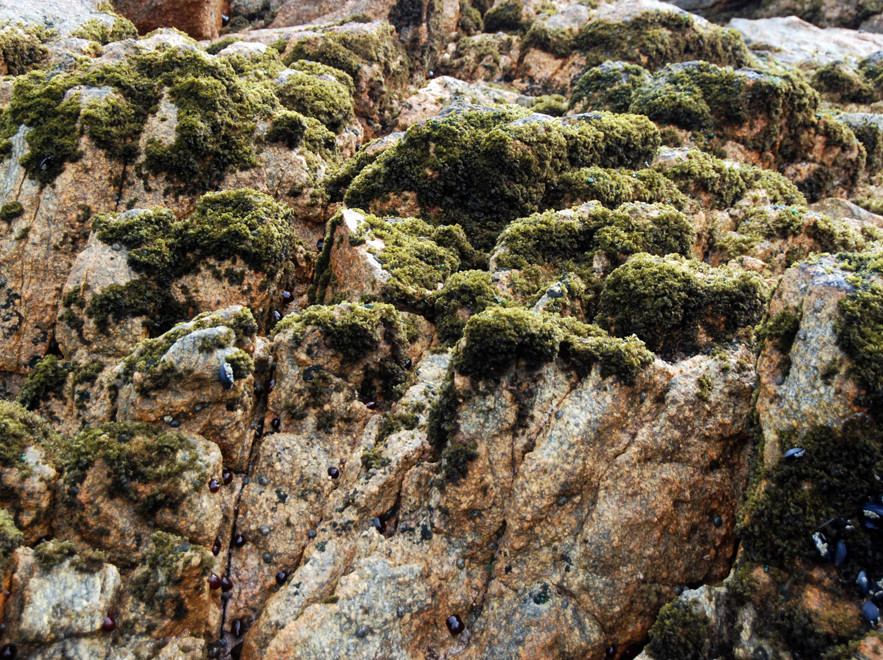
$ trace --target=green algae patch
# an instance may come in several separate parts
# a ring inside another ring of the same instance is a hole
[[[46,421],[19,404],[7,401],[0,400],[0,437],[3,441],[0,445],[0,466],[7,468],[21,467],[22,463],[22,456],[26,448],[35,445],[50,451],[58,441],[58,437]]]
[[[563,207],[586,201],[596,200],[609,208],[615,208],[628,202],[642,202],[650,204],[664,204],[673,206],[679,210],[685,209],[690,201],[673,182],[657,170],[651,169],[632,170],[589,167],[569,171],[562,174],[556,185],[556,193],[550,197],[556,207]]]
[[[713,636],[713,624],[704,613],[697,612],[689,602],[675,601],[664,606],[660,611],[656,621],[649,631],[649,640],[645,650],[654,660],[703,660],[710,657]]]
[[[78,160],[80,134],[85,133],[111,157],[134,165],[134,171],[149,189],[151,176],[164,175],[172,192],[194,194],[216,187],[227,173],[255,166],[260,138],[256,132],[258,121],[270,121],[285,110],[274,78],[285,68],[275,51],[251,60],[238,56],[217,59],[200,50],[171,48],[133,54],[119,62],[88,67],[84,64],[60,74],[35,71],[16,79],[10,104],[0,120],[0,140],[8,140],[23,125],[31,129],[26,139],[30,148],[21,161],[29,177],[45,184],[52,183],[68,163]],[[315,110],[321,117],[306,117],[306,133],[314,138],[306,144],[326,156],[337,158],[333,137],[328,141],[322,121],[338,127],[351,113],[351,88],[335,79],[326,82],[319,73],[294,71],[300,83],[296,94],[303,97],[308,111]],[[164,100],[176,106],[177,116],[174,139],[166,143],[151,137],[140,154],[139,145],[146,122]],[[83,88],[110,88],[111,93],[80,107],[80,92]],[[330,98],[328,87],[338,96]]]
[[[637,91],[645,87],[651,80],[651,74],[643,67],[629,63],[608,61],[590,69],[575,83],[570,106],[582,110],[600,110],[604,109],[619,113],[628,112]]]
[[[434,224],[460,225],[473,245],[480,250],[492,247],[500,230],[510,221],[547,208],[554,197],[554,183],[564,172],[581,167],[638,167],[652,159],[659,144],[658,130],[644,117],[598,113],[588,116],[552,120],[529,116],[526,110],[513,108],[502,110],[470,110],[453,113],[412,126],[400,142],[382,153],[353,179],[344,197],[347,205],[374,211],[390,203],[390,198],[413,195],[421,208],[421,216]]]
[[[492,275],[485,271],[470,270],[455,273],[449,277],[434,298],[434,318],[439,339],[450,346],[461,337],[469,317],[501,302],[501,298],[492,284]]]
[[[584,52],[589,66],[595,66],[607,60],[629,61],[651,69],[659,68],[669,63],[699,60],[737,67],[747,66],[752,59],[740,33],[709,24],[699,25],[691,14],[671,11],[647,11],[626,21],[612,22],[601,20],[592,21],[582,28],[574,40],[574,48]]]
[[[0,208],[0,221],[6,222],[8,223],[24,214],[24,208],[21,203],[16,201],[5,204]]]
[[[292,209],[257,191],[242,189],[204,195],[197,203],[192,214],[183,220],[177,220],[171,211],[159,207],[151,210],[99,215],[93,220],[93,228],[100,240],[108,245],[119,244],[127,248],[127,263],[142,276],[125,284],[112,284],[93,297],[86,311],[100,330],[106,331],[110,323],[134,316],[154,315],[153,329],[167,329],[170,323],[181,319],[182,309],[171,296],[171,285],[174,280],[194,271],[206,260],[242,262],[252,270],[272,276],[283,270],[299,243],[291,226],[296,222]]]
[[[761,276],[733,267],[712,268],[700,262],[673,255],[660,257],[640,253],[612,272],[606,281],[599,301],[599,323],[617,336],[638,335],[651,350],[664,353],[696,351],[700,327],[713,341],[729,340],[741,328],[756,324],[760,319],[769,294]]]
[[[0,570],[5,571],[11,562],[13,552],[24,543],[24,538],[22,532],[16,527],[13,517],[6,509],[0,508]]]
[[[151,607],[160,608],[168,616],[178,620],[187,616],[186,606],[182,598],[170,593],[190,575],[194,572],[199,576],[207,578],[211,570],[213,560],[209,550],[204,547],[190,543],[186,538],[158,530],[151,535],[150,544],[137,568],[132,574],[131,585],[132,594],[140,601]]]
[[[475,265],[478,258],[460,226],[443,226],[435,227],[417,218],[382,218],[372,215],[367,215],[357,234],[350,237],[350,242],[354,244],[378,240],[383,242],[383,248],[368,248],[390,275],[389,281],[385,283],[381,295],[384,301],[425,314],[431,314],[433,295],[452,274],[464,267]],[[324,288],[317,285],[325,280],[322,272],[316,269],[317,295],[321,298],[324,294]]]
[[[376,107],[381,124],[391,123],[397,111],[397,91],[405,88],[410,76],[410,63],[394,27],[386,23],[362,29],[344,30],[326,29],[315,35],[290,40],[281,57],[285,65],[294,68],[299,67],[301,62],[316,62],[343,72],[362,89],[371,90],[371,104]]]
[[[292,314],[284,318],[274,329],[274,335],[290,333],[291,342],[298,343],[302,341],[308,329],[314,327],[321,333],[331,348],[339,352],[345,361],[356,362],[368,357],[379,345],[382,341],[402,347],[408,344],[408,330],[404,317],[391,305],[383,303],[360,305],[342,303],[334,306],[314,305],[301,312]]]
[[[323,77],[324,71],[307,73],[293,69],[288,75],[284,82],[279,88],[277,94],[280,101],[285,108],[315,118],[332,131],[337,132],[355,116],[352,100],[352,81],[347,85],[335,79],[329,80]],[[334,71],[331,67],[322,68]]]
[[[807,204],[805,197],[792,182],[778,173],[752,166],[725,161],[700,151],[693,150],[673,165],[658,165],[657,169],[674,183],[687,196],[706,200],[715,209],[725,209],[730,207],[751,189],[762,189],[768,192],[771,203],[803,206]]]
[[[502,3],[496,4],[484,14],[483,19],[485,32],[503,32],[518,33],[522,32],[528,27],[522,19],[523,6],[521,0],[504,0]]]
[[[76,29],[70,36],[96,42],[103,45],[127,39],[137,39],[138,31],[132,22],[121,16],[113,14],[114,19],[112,24],[108,25],[108,23],[99,19],[90,19]]]
[[[827,97],[835,101],[845,103],[870,103],[875,100],[877,93],[872,84],[866,79],[861,71],[855,69],[844,62],[832,62],[818,69],[811,78],[811,83],[813,87]]]
[[[748,560],[788,569],[797,558],[807,561],[821,561],[813,540],[813,534],[819,530],[831,537],[831,530],[824,529],[824,524],[834,518],[853,518],[862,505],[879,492],[879,483],[874,475],[882,458],[883,439],[879,427],[864,420],[853,419],[840,431],[819,427],[791,440],[792,445],[804,448],[805,455],[798,461],[780,461],[767,471],[761,486],[749,496],[743,510],[743,521],[737,528]],[[849,552],[846,562],[839,570],[850,579],[865,565],[876,565],[872,557],[882,558],[869,531],[857,521],[848,535]]]
[[[852,369],[861,384],[867,391],[867,403],[871,411],[879,411],[883,398],[883,284],[880,276],[883,272],[883,260],[880,253],[869,255],[854,255],[854,260],[858,265],[856,276],[850,279],[857,285],[856,290],[842,299],[839,304],[840,317],[835,326],[838,336],[838,344],[852,362]]]
[[[35,410],[50,394],[61,395],[68,376],[72,369],[71,363],[60,359],[54,355],[47,355],[39,361],[28,375],[16,401],[30,410]]]
[[[40,65],[49,53],[46,43],[55,37],[55,33],[40,26],[19,24],[15,25],[7,23],[0,25],[0,73],[4,68],[6,74],[17,76],[23,74]]]
[[[108,494],[129,499],[140,513],[151,514],[161,509],[176,506],[195,490],[204,486],[208,479],[208,467],[199,460],[198,446],[180,433],[161,430],[144,424],[126,423],[107,423],[97,428],[87,429],[75,437],[61,442],[57,450],[58,464],[63,470],[63,480],[67,490],[72,486],[81,484],[89,470],[99,462],[110,471]]]
[[[548,314],[538,314],[519,307],[492,307],[471,317],[466,324],[463,342],[451,365],[459,373],[481,378],[498,377],[517,360],[532,369],[559,356],[581,373],[586,374],[595,363],[600,364],[602,376],[615,375],[630,383],[640,370],[653,360],[653,354],[645,348],[642,342],[633,337],[622,339],[608,336],[601,328],[571,319]]]
[[[596,252],[604,254],[615,264],[621,263],[632,254],[643,252],[661,255],[672,253],[689,255],[696,234],[689,218],[672,207],[637,204],[625,204],[614,210],[595,204],[558,212],[550,211],[514,221],[499,236],[496,256],[496,266],[506,268],[524,268],[532,264],[552,263],[556,265],[591,262]]]

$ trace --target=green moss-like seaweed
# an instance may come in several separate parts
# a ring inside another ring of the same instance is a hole
[[[511,220],[549,207],[556,179],[567,170],[596,165],[607,167],[635,167],[652,160],[659,143],[658,131],[648,120],[636,116],[599,113],[580,118],[536,121],[525,119],[526,111],[514,108],[505,110],[456,112],[411,127],[403,140],[380,155],[354,178],[344,197],[348,205],[373,210],[392,195],[407,193],[415,194],[424,218],[434,224],[460,224],[472,244],[481,249],[492,247],[499,231]]]
[[[176,506],[196,489],[204,486],[208,479],[208,467],[200,462],[197,445],[180,433],[166,431],[142,424],[126,423],[108,423],[97,428],[85,430],[75,437],[61,442],[58,451],[58,462],[64,472],[63,480],[67,487],[81,483],[89,469],[99,461],[110,470],[108,493],[131,500],[140,512],[150,514],[160,509]]]
[[[7,468],[13,468],[22,464],[22,455],[27,447],[35,445],[51,452],[57,441],[58,437],[45,420],[16,403],[0,400],[0,437],[3,441],[0,445],[0,466]]]
[[[19,393],[18,402],[30,410],[34,409],[51,394],[60,395],[73,365],[68,362],[61,360],[55,355],[47,355],[38,362],[28,376]]]
[[[99,19],[90,19],[78,27],[70,36],[93,41],[103,45],[114,42],[138,37],[138,33],[133,23],[122,16],[114,15],[113,23],[108,26],[108,23]]]
[[[445,281],[443,286],[434,298],[436,329],[440,340],[451,345],[460,338],[469,317],[501,301],[499,295],[492,285],[492,276],[486,271],[469,270],[453,274]]]
[[[11,562],[12,554],[24,541],[23,535],[19,529],[15,525],[13,517],[6,509],[0,508],[0,570],[5,570]]]
[[[689,602],[675,601],[664,606],[650,630],[648,643],[645,649],[648,655],[656,660],[703,660],[710,657],[713,634],[713,626],[706,614],[697,612]]]
[[[773,204],[806,205],[806,199],[793,183],[780,174],[752,166],[733,163],[721,160],[701,151],[690,151],[685,157],[670,167],[659,166],[659,171],[675,183],[682,192],[690,197],[707,198],[713,208],[728,208],[752,189],[763,189],[767,191]]]
[[[740,34],[736,31],[709,25],[699,26],[690,14],[672,11],[646,11],[626,21],[612,22],[601,20],[590,21],[575,38],[574,47],[584,52],[589,66],[595,66],[607,60],[620,60],[633,62],[654,70],[671,62],[702,60],[718,64],[739,67],[748,65],[750,61],[749,53]]]
[[[643,340],[651,350],[664,352],[693,351],[700,327],[715,341],[728,340],[739,329],[758,322],[764,309],[768,294],[766,285],[758,275],[735,268],[724,267],[713,269],[699,262],[674,255],[660,257],[640,253],[612,272],[605,283],[601,296],[599,318],[617,337],[635,334]]]
[[[48,55],[49,51],[45,44],[54,37],[54,32],[37,25],[25,24],[12,25],[7,23],[0,26],[0,65],[4,66],[8,74],[15,76],[23,74],[40,64]]]
[[[292,314],[284,318],[274,329],[274,334],[290,333],[291,341],[300,343],[309,327],[315,327],[321,332],[331,347],[340,352],[345,360],[355,362],[364,359],[376,349],[381,340],[390,341],[401,346],[406,345],[408,332],[402,315],[391,305],[383,303],[360,305],[342,303],[335,306],[324,306],[314,305],[301,312]]]
[[[498,238],[497,266],[505,268],[523,268],[531,264],[552,263],[561,266],[570,262],[591,262],[596,252],[604,254],[615,264],[619,264],[634,253],[643,252],[661,255],[672,253],[689,255],[696,234],[689,217],[671,207],[627,204],[611,210],[598,205],[578,207],[564,212],[548,212],[513,221]]]

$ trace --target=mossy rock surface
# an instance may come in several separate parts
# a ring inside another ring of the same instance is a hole
[[[103,243],[126,246],[128,263],[139,277],[125,284],[112,284],[93,297],[86,308],[86,314],[92,318],[99,330],[108,331],[110,324],[134,316],[144,316],[152,335],[164,331],[184,315],[184,305],[171,296],[171,285],[175,280],[196,270],[206,260],[240,263],[270,279],[285,269],[299,244],[292,227],[296,221],[293,210],[269,196],[253,190],[245,189],[206,194],[197,202],[194,213],[179,221],[171,211],[161,208],[97,216],[93,222],[94,231]]]
[[[180,433],[155,428],[144,424],[126,423],[107,423],[97,428],[85,430],[74,438],[66,439],[60,444],[57,453],[58,463],[63,471],[63,479],[66,493],[73,486],[81,484],[89,470],[100,462],[110,470],[110,480],[107,486],[108,493],[132,501],[140,513],[151,514],[162,508],[170,508],[179,504],[196,489],[204,487],[208,480],[208,466],[200,461],[200,446]]]
[[[120,384],[125,385],[132,383],[136,373],[141,374],[136,387],[141,395],[166,387],[177,375],[175,366],[163,358],[172,346],[181,339],[197,331],[218,328],[225,331],[216,334],[216,340],[209,346],[200,346],[202,350],[213,350],[237,346],[252,338],[259,330],[251,310],[241,307],[215,312],[205,312],[184,323],[180,323],[161,336],[142,341],[123,362],[119,376]],[[234,370],[234,377],[245,375],[253,368],[253,360],[240,349],[229,353],[225,359]]]
[[[301,342],[310,328],[316,328],[324,337],[330,347],[340,353],[344,361],[356,362],[369,358],[383,340],[401,349],[409,343],[409,329],[406,317],[389,304],[383,303],[355,304],[342,303],[334,306],[315,305],[286,317],[275,327],[274,333],[277,337],[284,332],[295,345]]]
[[[752,59],[739,32],[702,22],[685,12],[660,10],[643,12],[625,21],[593,20],[580,30],[574,41],[574,48],[583,52],[590,66],[600,64],[606,60],[627,60],[651,69],[656,69],[673,62],[703,60],[717,64],[739,67],[748,65]]]
[[[555,181],[568,170],[591,166],[636,168],[652,159],[659,144],[658,130],[642,117],[600,113],[556,120],[513,107],[505,110],[471,109],[456,110],[410,128],[402,141],[382,153],[353,179],[344,197],[348,205],[372,210],[383,205],[390,196],[414,195],[425,219],[437,224],[459,224],[472,244],[479,249],[491,248],[500,230],[510,221],[548,207]]]
[[[26,139],[30,149],[21,161],[29,177],[45,184],[52,183],[68,163],[80,159],[80,135],[85,133],[111,157],[133,165],[135,173],[149,188],[151,177],[163,175],[174,192],[193,194],[213,189],[231,171],[254,167],[262,138],[255,132],[259,121],[271,121],[289,111],[283,101],[308,113],[298,113],[304,129],[296,144],[324,158],[337,158],[333,134],[326,125],[338,130],[352,117],[351,85],[321,78],[324,73],[313,70],[295,71],[290,87],[278,86],[275,79],[285,68],[277,52],[271,49],[259,58],[214,57],[199,49],[172,48],[134,53],[118,62],[89,67],[82,63],[59,75],[40,70],[16,77],[10,104],[0,115],[0,140],[8,141],[23,124],[31,129]],[[163,97],[176,106],[178,123],[171,144],[149,139],[142,154],[139,144],[147,119],[156,112]],[[109,88],[113,92],[82,107],[76,88]]]
[[[599,317],[602,327],[607,327],[617,336],[636,335],[646,342],[650,349],[664,353],[696,351],[700,327],[713,341],[730,340],[739,329],[756,324],[763,314],[769,293],[766,285],[761,277],[738,268],[711,268],[701,262],[672,255],[661,257],[640,253],[612,272],[606,281],[600,298]]]

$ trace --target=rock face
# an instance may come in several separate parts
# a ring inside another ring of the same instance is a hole
[[[139,0],[114,0],[114,7],[121,14],[133,22],[139,31],[143,34],[158,28],[173,27],[180,29],[196,39],[208,39],[217,38],[220,30],[229,18],[225,15],[229,10],[229,0],[187,0],[183,1],[153,0],[146,2]]]
[[[883,577],[880,543],[883,383],[883,179],[883,65],[875,35],[852,30],[878,13],[867,3],[782,3],[528,0],[403,2],[240,0],[230,3],[118,3],[129,20],[96,3],[4,4],[0,4],[0,657],[265,660],[288,658],[791,658],[874,657]],[[776,15],[789,8],[817,25]]]

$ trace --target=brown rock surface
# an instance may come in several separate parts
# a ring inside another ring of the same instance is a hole
[[[147,33],[158,28],[168,27],[177,28],[197,39],[205,39],[216,38],[224,24],[226,14],[229,10],[229,0],[113,0],[114,9],[133,22],[142,34]]]

